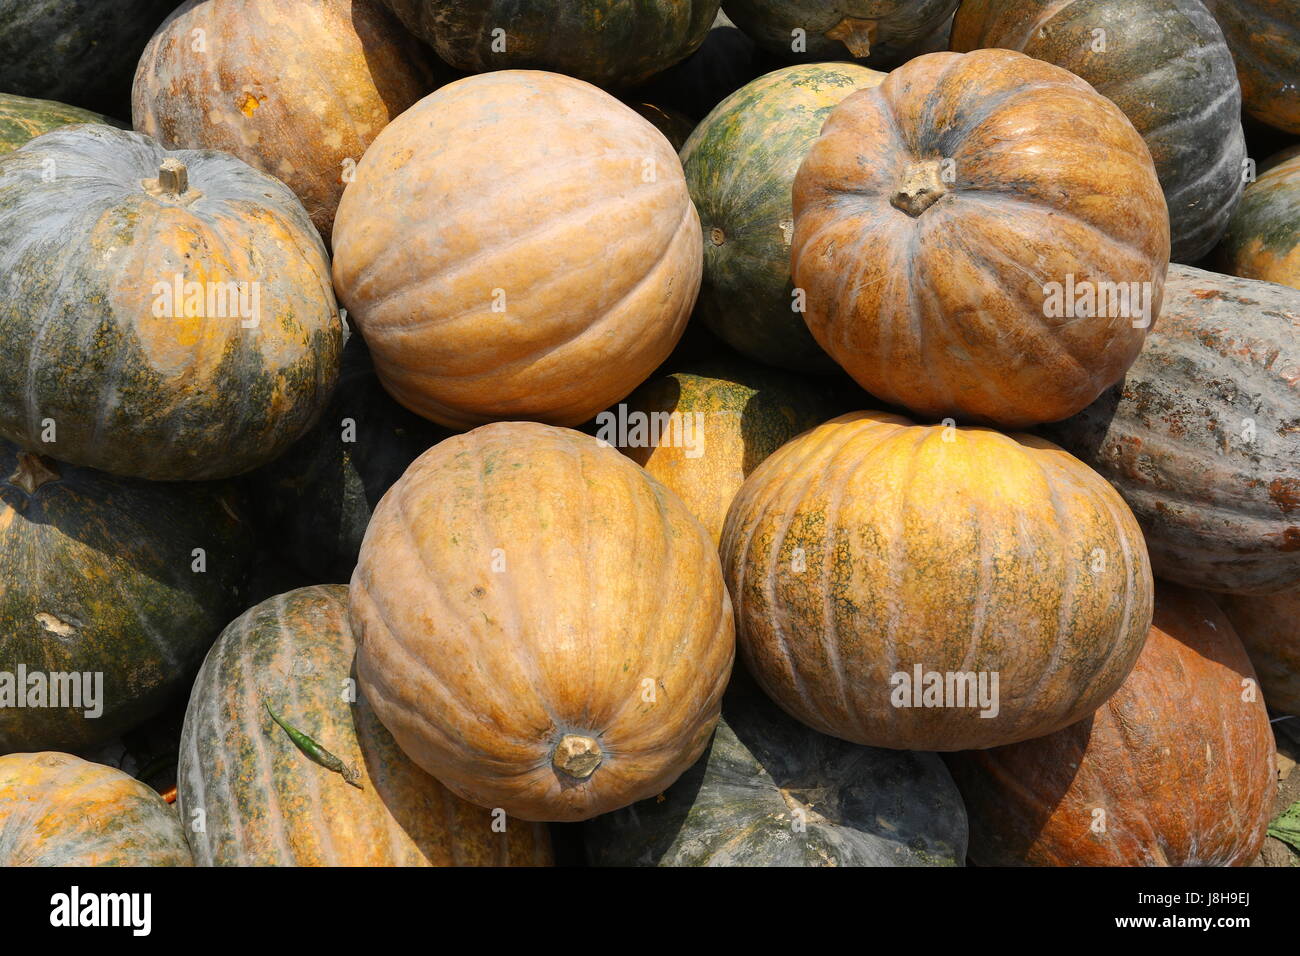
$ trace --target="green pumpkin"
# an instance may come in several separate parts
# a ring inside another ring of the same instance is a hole
[[[784,68],[756,79],[724,100],[698,126],[680,152],[688,186],[700,217],[704,239],[704,272],[697,312],[713,332],[734,349],[753,360],[798,371],[828,371],[837,367],[813,339],[801,315],[790,277],[790,246],[793,233],[792,186],[796,173],[830,112],[850,93],[882,83],[886,75],[853,64],[829,63]]]
[[[1267,170],[1248,186],[1218,252],[1219,267],[1228,274],[1277,283],[1300,289],[1300,153],[1294,153],[1276,164],[1271,160],[1265,164]]]
[[[819,734],[785,714],[738,674],[725,700],[722,719],[704,756],[662,795],[601,816],[584,825],[588,860],[596,866],[962,866],[967,852],[967,818],[957,787],[939,758],[933,754],[864,747]]]
[[[718,13],[719,0],[638,0],[633,4],[618,0],[383,0],[411,31],[431,45],[443,60],[458,69],[476,73],[504,69],[537,69],[561,73],[607,87],[634,86],[679,61],[699,47]]]
[[[187,689],[210,644],[238,608],[252,550],[251,534],[233,490],[225,485],[153,483],[121,478],[36,457],[0,440],[0,711],[0,751],[84,750],[104,742],[158,713],[178,694]],[[86,707],[32,707],[32,673],[102,674],[101,715],[87,718]],[[17,706],[16,685],[21,667],[27,675],[28,706]],[[6,675],[12,675],[14,699],[6,700]]]
[[[19,148],[35,137],[62,126],[85,123],[94,123],[125,127],[122,123],[99,114],[57,102],[0,93],[0,156]]]

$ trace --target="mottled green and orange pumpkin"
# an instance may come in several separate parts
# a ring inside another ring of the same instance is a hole
[[[1300,40],[1300,7],[1292,0],[1205,0],[1206,5],[1218,21],[1233,53],[1242,89],[1244,107],[1251,116],[1278,129],[1300,135]]]
[[[1220,28],[1199,0],[987,0],[966,0],[958,10],[950,43],[954,51],[996,47],[1016,50],[1072,71],[1118,105],[1144,139],[1152,156],[1168,204],[1172,242],[1171,258],[1179,262],[1196,262],[1210,252],[1222,235],[1241,195],[1246,147],[1241,121],[1241,96],[1233,60]]]
[[[1274,595],[1262,596],[1221,595],[1218,601],[1246,648],[1262,687],[1265,701],[1273,710],[1300,717],[1300,591],[1290,591]]]
[[[330,283],[325,251],[301,204],[282,183],[222,152],[167,151],[146,136],[101,125],[81,125],[48,132],[0,160],[0,335],[8,344],[0,369],[0,436],[71,463],[153,480],[222,478],[244,472],[274,458],[315,422],[337,374],[343,331]]]
[[[1059,732],[1005,747],[948,756],[970,816],[972,861],[981,866],[1240,866],[1249,864],[1263,845],[1276,789],[1274,738],[1251,664],[1231,624],[1209,595],[1163,584],[1157,589],[1154,622],[1138,660],[1125,682],[1093,715]]]
[[[35,137],[63,126],[86,123],[121,126],[120,122],[93,112],[53,101],[28,98],[0,92],[0,155],[16,150]]]
[[[1248,186],[1217,253],[1220,267],[1228,274],[1282,284],[1300,290],[1300,155],[1294,155],[1270,167]]]
[[[360,688],[407,755],[461,797],[526,820],[584,820],[661,792],[701,755],[715,726],[734,655],[732,611],[713,540],[677,497],[617,451],[580,432],[533,423],[498,423],[449,438],[418,458],[378,505],[364,540],[350,595]]]
[[[790,713],[816,730],[853,742],[889,748],[946,751],[995,746],[1054,732],[1090,714],[1122,683],[1141,648],[1151,617],[1152,577],[1141,532],[1123,501],[1105,481],[1061,448],[1029,435],[1006,435],[986,429],[916,425],[899,415],[859,412],[837,418],[789,442],[752,472],[731,505],[720,547],[736,613],[740,654],[764,690]],[[932,697],[937,676],[947,697]]]
[[[199,866],[381,866],[544,865],[552,862],[549,837],[544,827],[502,818],[498,824],[489,810],[463,802],[412,763],[381,724],[364,695],[356,693],[353,667],[356,650],[348,621],[347,588],[339,584],[303,588],[265,600],[230,624],[209,654],[194,684],[181,741],[178,783],[179,809]],[[352,780],[308,757],[276,717],[341,761]]]
[[[794,228],[790,189],[800,165],[832,109],[853,91],[878,85],[886,75],[848,62],[787,67],[756,79],[724,100],[703,120],[682,149],[681,158],[691,196],[699,212],[704,242],[704,271],[698,306],[699,316],[723,341],[747,357],[772,365],[804,371],[832,369],[835,364],[812,337],[800,311],[790,277],[790,254]]]
[[[0,754],[0,867],[40,866],[61,867],[133,866],[152,867],[193,866],[192,857],[176,814],[155,791],[121,771],[63,753],[39,752]]]

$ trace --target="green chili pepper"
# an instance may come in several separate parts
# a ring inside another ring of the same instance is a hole
[[[262,702],[272,718],[287,734],[300,751],[314,762],[340,775],[349,784],[359,789],[364,789],[356,770],[345,763],[339,758],[324,748],[309,736],[293,727],[277,714],[266,701]]]

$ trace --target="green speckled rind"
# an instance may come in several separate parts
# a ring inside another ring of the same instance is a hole
[[[156,867],[191,866],[193,862],[176,814],[153,790],[118,770],[61,753],[43,752],[0,755],[0,867],[30,866],[57,867],[138,866]]]
[[[1300,289],[1300,155],[1294,155],[1270,168],[1247,187],[1218,252],[1220,268],[1233,275],[1277,283]]]
[[[232,489],[225,485],[149,483],[52,463],[60,475],[29,494],[8,479],[17,471],[17,449],[0,440],[0,672],[15,674],[20,663],[30,671],[103,673],[103,714],[93,719],[84,717],[85,708],[0,708],[0,753],[22,750],[83,750],[109,739],[152,716],[188,686],[210,644],[237,609],[252,553],[251,533]],[[195,571],[195,548],[203,548],[206,571]]]
[[[601,866],[957,866],[965,864],[968,824],[961,798],[945,767],[936,755],[858,746],[819,734],[785,715],[738,674],[725,702],[723,716],[708,752],[663,795],[599,817],[584,826],[589,863]]]
[[[33,99],[0,92],[0,156],[19,148],[35,137],[65,125],[88,123],[105,124],[125,128],[124,124],[109,117],[54,101]]]
[[[790,274],[790,243],[793,232],[791,187],[799,167],[832,109],[854,91],[880,84],[886,75],[853,64],[831,63],[784,68],[754,80],[719,104],[699,125],[680,151],[688,187],[700,216],[704,239],[704,275],[697,311],[712,331],[738,352],[758,361],[799,371],[831,370],[836,366],[814,340],[795,305]]]

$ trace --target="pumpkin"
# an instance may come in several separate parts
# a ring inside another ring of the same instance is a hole
[[[403,755],[362,694],[354,694],[351,674],[356,650],[348,622],[347,588],[341,585],[304,587],[254,606],[226,628],[205,661],[189,701],[181,743],[178,794],[182,821],[203,820],[202,828],[189,827],[197,864],[229,866],[370,866],[525,865],[550,863],[549,837],[544,827],[508,821],[503,832],[494,831],[492,813],[457,799]],[[301,748],[286,728],[307,737],[342,763],[342,772],[322,765]]]
[[[652,123],[664,136],[675,150],[680,150],[693,130],[695,123],[681,112],[671,108],[657,106],[653,104],[631,101],[627,104],[637,113]]]
[[[1218,261],[1224,272],[1241,277],[1277,283],[1300,289],[1300,153],[1270,168],[1246,188],[1241,204],[1234,215],[1227,233],[1218,251]]]
[[[254,507],[259,527],[265,530],[270,543],[283,558],[301,567],[316,581],[347,583],[355,566],[361,542],[375,504],[412,461],[448,433],[394,403],[379,383],[362,339],[352,335],[344,350],[340,375],[333,394],[318,424],[279,458],[248,475],[249,498]]]
[[[833,362],[813,339],[798,310],[790,277],[790,246],[793,235],[791,187],[799,167],[831,110],[851,92],[880,84],[885,75],[853,64],[828,63],[785,68],[761,77],[729,96],[703,120],[680,153],[688,187],[699,214],[703,231],[704,271],[698,307],[700,316],[721,339],[748,358],[794,370],[817,371],[835,367]]]
[[[903,62],[951,17],[960,0],[725,0],[725,10],[736,24],[765,48],[788,59],[830,60],[852,58],[864,60],[868,65],[888,69]]]
[[[676,155],[663,135],[634,111],[588,83],[555,74],[505,70],[457,81],[427,97],[388,126],[369,148],[341,202],[334,230],[334,280],[341,299],[370,347],[379,377],[394,398],[417,413],[454,429],[494,420],[523,418],[563,425],[579,425],[633,390],[666,358],[680,337],[698,292],[702,259],[699,225]]]
[[[1250,662],[1230,623],[1208,595],[1162,584],[1157,591],[1154,621],[1138,661],[1120,689],[1091,716],[1057,733],[1005,747],[952,755],[948,759],[970,813],[970,858],[979,866],[1237,866],[1249,864],[1263,845],[1275,791],[1274,743],[1266,709],[1256,689]]]
[[[604,866],[963,866],[967,840],[966,814],[956,787],[940,759],[936,755],[862,747],[818,734],[789,717],[738,680],[728,691],[723,714],[707,753],[661,796],[596,818],[585,825],[586,853],[593,864]]]
[[[458,70],[473,72],[520,68],[550,70],[609,87],[634,86],[677,62],[699,47],[718,13],[719,0],[640,0],[631,4],[618,0],[522,0],[383,0],[411,31],[435,48],[440,57]]]
[[[84,107],[116,114],[129,96],[132,72],[149,36],[175,6],[175,0],[0,0],[0,90],[23,96],[65,101]]]
[[[1109,480],[1129,504],[1143,528],[1156,575],[1186,586],[1230,593],[1265,594],[1300,588],[1300,379],[1300,292],[1274,284],[1224,276],[1178,265],[1170,269],[1164,308],[1143,352],[1122,383],[1078,415],[1043,430],[1048,437],[1070,450]]]
[[[0,866],[84,866],[193,866],[193,861],[178,819],[156,792],[121,771],[62,753],[11,753],[0,757]]]
[[[75,464],[153,480],[220,478],[239,474],[276,457],[313,424],[337,375],[342,332],[323,247],[300,203],[283,184],[224,153],[188,151],[168,152],[143,135],[97,124],[55,129],[0,160],[0,296],[0,336],[9,344],[0,366],[0,436]]]
[[[854,93],[836,107],[800,168],[794,184],[793,278],[806,297],[805,319],[816,340],[868,393],[922,415],[964,417],[1014,428],[1059,419],[1079,411],[1120,378],[1139,353],[1150,321],[1158,314],[1170,247],[1166,207],[1146,145],[1118,108],[1065,70],[1011,51],[983,51],[924,55],[895,70],[880,86]]]
[[[0,93],[0,156],[19,148],[35,137],[62,126],[87,123],[121,126],[119,122],[99,114],[61,103]]]
[[[120,478],[42,458],[0,440],[0,554],[4,554],[4,585],[0,590],[0,751],[55,749],[80,750],[101,743],[158,712],[188,685],[216,635],[237,609],[252,552],[251,534],[238,499],[229,487],[145,482]],[[77,683],[59,675],[83,674]]]
[[[1232,622],[1234,629],[1244,644],[1258,675],[1266,703],[1276,711],[1300,717],[1300,623],[1300,591],[1291,591],[1269,596],[1245,596],[1221,595],[1218,602]]]
[[[448,438],[417,459],[380,502],[367,531],[351,586],[351,621],[358,640],[358,685],[399,745],[413,760],[463,799],[528,820],[582,820],[659,793],[700,757],[713,730],[734,655],[732,611],[712,540],[679,499],[628,459],[585,434],[535,423],[498,423]]]
[[[685,370],[648,381],[615,410],[598,417],[596,437],[617,447],[681,499],[718,544],[729,505],[749,473],[788,440],[834,416],[837,410],[832,392],[826,385],[738,360],[721,359],[692,364]]]
[[[1056,445],[1028,435],[1005,435],[987,429],[916,425],[899,415],[862,412],[841,416],[789,442],[752,472],[729,509],[721,545],[725,575],[735,608],[741,656],[764,690],[788,712],[814,729],[851,742],[900,749],[948,751],[995,746],[1055,732],[1091,713],[1118,687],[1135,661],[1150,623],[1153,581],[1141,533],[1126,505],[1106,482]]]
[[[950,45],[957,51],[994,47],[1016,50],[1074,72],[1119,106],[1146,140],[1168,205],[1173,260],[1195,263],[1211,251],[1222,235],[1242,192],[1246,144],[1242,128],[1240,94],[1233,59],[1217,23],[1198,0],[1013,0],[968,0],[959,8]]]
[[[1292,134],[1300,134],[1300,86],[1296,83],[1300,72],[1300,9],[1293,0],[1205,0],[1206,5],[1219,23],[1233,53],[1242,90],[1245,110],[1255,119]]]
[[[191,0],[179,7],[151,39],[137,70],[132,99],[134,126],[170,149],[220,149],[287,183],[302,201],[318,230],[328,243],[336,208],[346,182],[376,133],[435,86],[429,56],[377,0]],[[195,31],[204,31],[201,48],[194,40]]]

